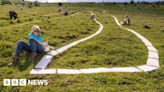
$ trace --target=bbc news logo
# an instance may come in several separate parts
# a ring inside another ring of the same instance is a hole
[[[41,80],[35,79],[31,80],[23,79],[3,79],[3,85],[6,86],[21,86],[34,85],[48,85],[48,80]]]

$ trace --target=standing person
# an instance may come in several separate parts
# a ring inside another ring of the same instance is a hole
[[[36,55],[37,57],[37,53],[45,52],[44,51],[46,47],[42,42],[43,41],[40,31],[41,31],[39,26],[35,25],[32,27],[32,31],[31,31],[28,36],[29,42],[29,43],[23,41],[19,41],[17,44],[15,55],[13,59],[12,63],[8,64],[11,65],[13,65],[14,66],[18,64],[19,64],[19,57],[22,52],[23,50],[24,52],[24,50],[32,53],[30,58],[27,60],[30,62],[35,59]]]

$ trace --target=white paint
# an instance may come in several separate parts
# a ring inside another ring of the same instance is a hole
[[[131,29],[125,28],[120,24],[115,16],[112,16],[116,22],[117,25],[123,29],[127,30],[128,31],[133,33],[134,34],[144,43],[148,50],[148,54],[147,63],[146,65],[143,65],[135,67],[122,67],[106,68],[103,67],[99,68],[89,68],[77,70],[77,69],[34,69],[29,73],[32,74],[87,74],[94,73],[111,72],[144,72],[155,70],[159,68],[160,67],[159,62],[159,58],[157,49],[153,46],[151,42],[149,41],[144,37],[138,33]],[[98,31],[94,34],[90,36],[77,41],[75,41],[71,43],[56,50],[56,51],[54,50],[48,53],[50,55],[46,55],[49,57],[48,61],[48,63],[44,64],[44,67],[43,66],[42,67],[43,63],[40,64],[42,68],[46,68],[47,64],[48,65],[50,58],[51,57],[57,55],[67,50],[73,46],[77,45],[79,43],[87,40],[99,34],[103,29],[103,25],[100,23],[95,19],[94,19],[96,23],[100,26]],[[43,62],[47,62],[46,59],[44,61],[44,58],[48,58],[45,56],[43,58],[39,63],[45,61]],[[92,12],[91,14],[93,14]]]
[[[81,74],[81,71],[80,70],[70,69],[57,69],[57,74]]]
[[[160,67],[159,64],[159,60],[157,59],[152,58],[148,58],[147,61],[147,65],[153,66],[156,67]]]
[[[148,50],[153,52],[157,52],[157,49],[151,46],[147,46]]]
[[[139,66],[137,67],[145,72],[152,71],[158,69],[159,67],[150,66],[146,65],[141,65],[143,66]]]
[[[38,69],[43,69],[47,67],[47,66],[50,62],[52,60],[53,56],[49,55],[44,55],[40,61],[38,62],[40,63],[36,63],[38,64],[34,67]]]
[[[53,56],[55,56],[60,53],[55,50],[53,50],[49,52],[46,54]]]
[[[93,68],[81,69],[79,70],[83,73],[96,73],[109,72],[140,72],[142,71],[137,68],[133,67],[117,67],[115,68]]]
[[[115,20],[118,26],[119,26],[123,29],[128,30],[128,31],[133,33],[134,34],[140,39],[141,39],[141,40],[145,45],[147,47],[148,51],[147,65],[158,67],[160,67],[158,58],[159,58],[157,49],[153,46],[151,42],[144,37],[138,33],[131,29],[126,28],[122,27],[115,16],[112,16]],[[146,67],[145,70],[147,69]],[[156,69],[155,67],[154,69]]]
[[[83,38],[77,41],[75,41],[71,43],[60,48],[55,51],[56,50],[53,50],[48,53],[49,57],[51,56],[52,57],[64,52],[65,51],[74,46],[80,43],[90,39],[95,36],[99,34],[102,30],[103,29],[103,25],[100,23],[95,19],[94,19],[96,23],[100,25],[99,30],[94,34],[85,38]],[[48,57],[43,57],[35,67],[35,68],[39,68],[42,69],[47,67],[48,63],[50,63],[50,62],[52,58],[50,59],[45,59]]]
[[[32,69],[30,72],[30,74],[56,74],[56,69]]]
[[[148,57],[150,58],[159,59],[158,53],[156,52],[148,51]]]

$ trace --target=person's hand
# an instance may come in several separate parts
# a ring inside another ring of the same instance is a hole
[[[49,45],[48,46],[48,41],[46,41],[42,43],[44,46],[48,47]]]

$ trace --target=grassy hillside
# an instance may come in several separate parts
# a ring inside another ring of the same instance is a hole
[[[78,92],[76,91],[85,92],[109,92],[113,91],[116,92],[120,92],[125,91],[130,92],[134,91],[139,92],[162,92],[164,85],[164,72],[162,71],[164,67],[163,65],[164,57],[164,21],[164,6],[160,4],[160,7],[152,7],[152,5],[143,5],[141,4],[136,6],[132,5],[127,5],[119,4],[113,5],[108,3],[96,4],[78,3],[80,4],[66,4],[70,13],[73,14],[79,12],[81,12],[77,14],[72,16],[63,16],[61,13],[57,12],[59,6],[51,4],[49,5],[46,4],[39,7],[34,7],[30,8],[26,7],[22,10],[15,6],[0,6],[0,51],[0,91],[4,92],[7,91],[17,91],[46,92],[65,92],[69,91]],[[151,72],[133,73],[107,73],[91,74],[69,75],[30,75],[29,72],[36,64],[45,53],[40,54],[34,62],[32,63],[27,62],[26,59],[29,55],[29,53],[24,53],[21,57],[21,64],[14,68],[12,67],[8,67],[7,64],[11,62],[16,46],[16,42],[19,40],[23,40],[28,41],[27,36],[31,29],[32,25],[36,24],[41,26],[42,32],[44,39],[49,41],[50,45],[54,46],[56,49],[69,43],[82,38],[90,35],[96,32],[99,26],[93,21],[89,19],[90,14],[84,11],[91,11],[95,12],[98,20],[104,25],[104,29],[101,34],[87,41],[82,43],[55,57],[51,63],[47,68],[76,68],[74,69],[93,67],[103,67],[126,66],[134,66],[141,65],[146,63],[147,55],[148,54],[145,46],[136,36],[125,30],[120,29],[115,23],[113,19],[109,15],[115,15],[119,20],[123,19],[125,15],[129,15],[132,21],[132,25],[126,27],[133,29],[147,38],[148,38],[159,51],[160,62],[161,68],[157,70]],[[48,86],[37,86],[15,87],[3,87],[3,78],[10,78],[43,79],[47,79],[49,83]],[[12,10],[10,9],[17,11],[19,18],[16,20],[9,20],[7,14],[8,10]],[[147,25],[151,27],[151,29],[147,29],[143,28],[143,25]]]

